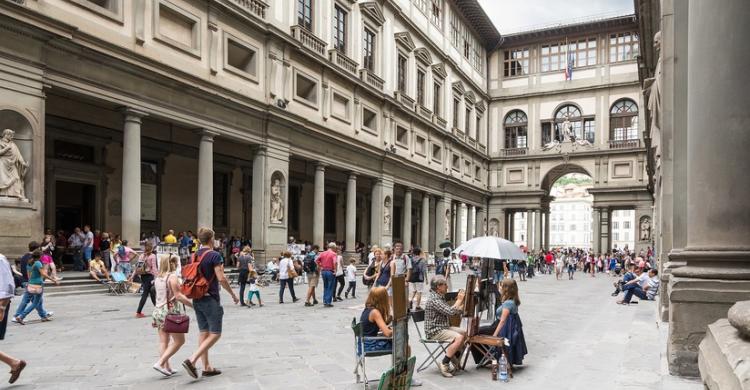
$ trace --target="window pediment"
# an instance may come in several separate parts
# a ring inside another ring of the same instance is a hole
[[[431,55],[430,55],[429,51],[425,48],[419,48],[415,50],[415,58],[419,61],[426,65],[428,65],[432,63]]]
[[[375,1],[369,1],[360,4],[360,8],[362,12],[370,18],[380,26],[384,25],[385,18],[381,8]]]
[[[452,88],[454,92],[460,95],[462,95],[466,92],[465,90],[465,86],[464,88],[463,84],[459,81],[452,83]]]
[[[402,48],[409,52],[413,51],[416,47],[411,36],[408,32],[399,32],[394,34],[394,38],[397,44]]]
[[[432,68],[433,74],[438,76],[444,79],[447,78],[447,74],[445,70],[445,67],[443,63],[438,63],[433,65],[432,64]]]

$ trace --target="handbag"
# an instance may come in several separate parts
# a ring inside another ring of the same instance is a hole
[[[171,290],[168,283],[168,277],[167,279],[167,285],[168,313],[165,317],[163,326],[163,330],[168,333],[180,333],[184,334],[188,333],[189,327],[189,316],[185,314],[176,314],[170,313],[173,304],[169,296]]]
[[[288,277],[293,279],[299,276],[296,270],[293,266],[290,265],[288,269]]]
[[[42,294],[43,290],[43,286],[39,285],[28,284],[27,286],[27,290],[28,294],[35,295]]]

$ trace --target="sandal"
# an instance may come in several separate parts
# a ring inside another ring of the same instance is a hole
[[[185,359],[187,360],[183,361],[182,366],[185,368],[189,375],[195,379],[198,379],[198,375],[197,370],[193,364],[189,359]]]
[[[212,370],[208,371],[202,371],[202,376],[205,377],[210,377],[220,375],[222,372],[220,370],[213,368]]]
[[[11,370],[11,376],[8,383],[12,384],[17,381],[17,380],[20,376],[21,373],[26,366],[27,363],[23,360],[20,360],[17,368],[13,370]]]

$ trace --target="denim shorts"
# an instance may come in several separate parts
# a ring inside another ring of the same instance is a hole
[[[207,296],[193,301],[193,303],[199,330],[201,332],[209,332],[215,334],[222,334],[222,323],[224,311],[223,308],[215,298]]]

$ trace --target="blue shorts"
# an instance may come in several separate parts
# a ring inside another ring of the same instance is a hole
[[[215,334],[221,334],[224,311],[218,300],[210,296],[207,296],[200,299],[193,300],[193,304],[200,333],[201,332],[207,332]]]
[[[366,352],[392,351],[393,347],[392,346],[392,340],[365,340],[363,344],[364,344],[364,348]]]

